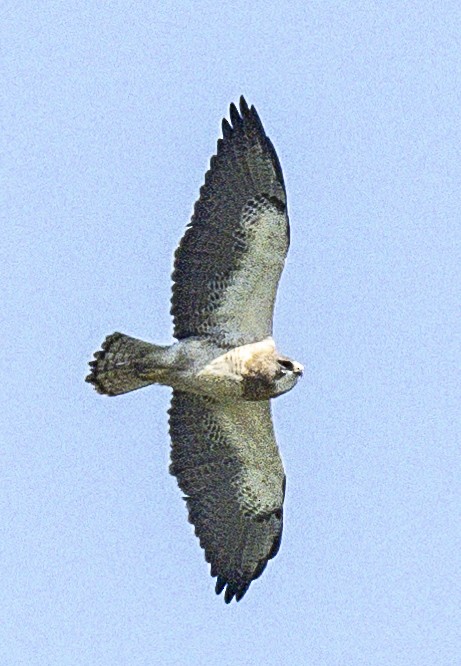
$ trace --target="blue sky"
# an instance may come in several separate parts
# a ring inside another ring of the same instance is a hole
[[[460,404],[461,10],[458,2],[176,2],[6,2],[0,7],[2,154],[0,274],[2,291],[0,550],[0,663],[17,665],[126,664],[309,664],[313,666],[443,666],[458,663],[461,651]],[[279,155],[287,184],[293,241],[277,299],[275,333],[280,349],[304,363],[307,373],[294,391],[274,401],[275,426],[288,477],[284,535],[281,550],[241,603],[227,606],[218,598],[174,480],[168,473],[167,388],[154,387],[115,399],[100,397],[84,382],[86,364],[107,333],[117,330],[165,344],[171,340],[169,305],[172,255],[188,220],[230,103],[243,94],[256,106]]]

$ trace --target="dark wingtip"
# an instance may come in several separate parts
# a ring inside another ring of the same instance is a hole
[[[242,119],[238,110],[234,103],[233,102],[230,106],[230,117],[232,125],[234,129],[234,130],[238,128],[242,125]]]
[[[243,95],[242,94],[239,101],[240,105],[240,111],[242,116],[248,115],[249,111],[249,108],[247,103]]]
[[[241,600],[247,591],[251,583],[251,579],[250,581],[239,586],[238,584],[227,581],[225,577],[218,575],[216,584],[215,589],[216,594],[219,595],[225,590],[224,595],[224,600],[227,605],[235,598],[237,602]]]
[[[223,590],[226,585],[226,581],[224,577],[220,575],[218,575],[216,584],[215,589],[215,591],[217,595],[221,594]]]
[[[225,139],[230,137],[232,133],[232,128],[227,119],[225,117],[222,121],[222,130],[223,138]]]
[[[241,600],[246,593],[250,585],[250,583],[248,583],[248,584],[240,588],[237,592],[235,596],[235,598],[237,602]]]
[[[240,101],[240,112],[243,120],[248,119],[258,131],[262,138],[265,140],[268,147],[277,177],[283,188],[286,195],[284,180],[282,171],[279,159],[271,140],[270,140],[265,131],[264,127],[257,111],[254,105],[249,106],[244,96],[241,94]]]

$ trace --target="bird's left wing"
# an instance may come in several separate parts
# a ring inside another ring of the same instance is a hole
[[[269,402],[218,403],[209,398],[174,390],[170,412],[170,431],[172,443],[170,472],[177,477],[180,487],[186,496],[190,522],[194,524],[196,533],[205,552],[206,559],[211,565],[211,576],[217,576],[216,592],[221,593],[225,587],[225,600],[228,604],[234,596],[237,601],[243,597],[251,582],[261,574],[270,558],[277,554],[281,541],[285,484],[285,475],[273,431]]]

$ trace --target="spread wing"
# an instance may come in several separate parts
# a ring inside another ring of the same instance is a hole
[[[176,476],[180,487],[186,496],[190,522],[194,524],[196,533],[205,552],[206,559],[211,565],[211,576],[217,576],[216,591],[218,595],[225,588],[225,600],[228,604],[235,595],[237,601],[243,597],[251,582],[261,574],[270,558],[276,556],[281,542],[285,480],[282,463],[274,437],[269,402],[219,403],[209,398],[174,390],[170,412],[170,431],[172,444],[170,472]]]
[[[174,319],[174,334],[178,339],[199,335],[205,335],[224,345],[248,344],[265,338],[272,334],[273,311],[277,288],[289,244],[289,226],[286,205],[286,194],[281,167],[273,145],[266,135],[255,108],[249,108],[243,97],[240,101],[240,114],[233,103],[230,108],[231,125],[226,119],[222,123],[223,138],[218,140],[217,153],[212,159],[191,220],[176,252],[173,276],[172,314]]]

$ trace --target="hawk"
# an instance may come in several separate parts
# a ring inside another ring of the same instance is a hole
[[[230,107],[230,123],[224,118],[221,133],[190,222],[174,256],[172,310],[175,344],[161,347],[117,332],[107,337],[90,365],[92,371],[86,378],[100,393],[115,396],[153,384],[169,385],[173,390],[169,419],[171,442],[171,473],[175,476],[186,500],[189,516],[211,568],[211,576],[217,577],[216,594],[225,590],[225,602],[239,601],[277,552],[281,543],[285,476],[272,425],[270,400],[292,389],[304,371],[302,365],[278,352],[272,337],[273,312],[277,288],[289,245],[289,227],[284,180],[278,157],[256,111],[241,97],[239,111],[233,103]]]

